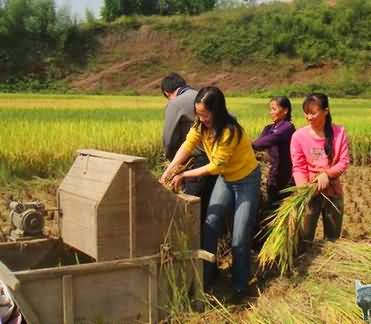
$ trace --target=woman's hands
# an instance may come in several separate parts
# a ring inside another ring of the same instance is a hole
[[[190,152],[189,152],[185,149],[183,145],[182,145],[177,152],[174,158],[168,166],[165,171],[162,175],[159,180],[160,183],[165,186],[165,187],[169,185],[169,182],[173,183],[172,182],[175,174],[182,172],[185,169],[179,170],[179,166],[181,166],[190,156]]]
[[[162,185],[166,185],[166,184],[168,180],[171,176],[172,167],[169,165],[160,178],[159,181]]]
[[[180,191],[181,187],[185,177],[185,172],[182,172],[177,174],[175,173],[178,173],[173,171],[177,169],[177,167],[171,167],[171,165],[169,165],[169,166],[165,171],[161,177],[160,176],[159,182],[166,187],[171,188],[173,191],[178,192]]]
[[[175,192],[179,192],[181,188],[185,177],[184,172],[173,177],[171,184],[174,189]]]
[[[185,172],[175,175],[172,174],[172,168],[167,168],[159,180],[160,183],[166,187],[168,187],[172,188],[175,192],[179,192],[182,186],[185,176]]]
[[[323,172],[321,172],[316,178],[317,184],[318,182],[318,187],[317,187],[319,192],[320,192],[326,189],[328,186],[330,182],[327,173]]]

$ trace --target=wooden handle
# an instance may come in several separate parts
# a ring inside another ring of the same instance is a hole
[[[211,253],[201,249],[193,251],[193,256],[199,259],[201,259],[207,261],[211,263],[215,263],[216,262],[216,258],[214,254]]]

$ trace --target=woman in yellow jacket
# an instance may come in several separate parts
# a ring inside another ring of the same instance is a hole
[[[200,90],[195,99],[195,106],[196,120],[189,132],[185,141],[179,149],[174,158],[160,179],[163,184],[168,178],[174,167],[185,162],[198,144],[202,143],[210,162],[206,165],[199,168],[186,171],[174,177],[172,183],[178,189],[185,178],[209,175],[219,175],[210,198],[206,219],[203,225],[203,249],[215,254],[217,250],[217,241],[222,233],[225,222],[225,217],[233,217],[232,252],[232,285],[237,296],[244,296],[247,291],[247,284],[250,273],[250,249],[259,201],[260,183],[261,174],[249,139],[241,126],[234,117],[229,114],[226,105],[224,94],[217,87],[205,87]],[[215,280],[217,272],[216,264],[205,263],[204,276],[206,289]]]

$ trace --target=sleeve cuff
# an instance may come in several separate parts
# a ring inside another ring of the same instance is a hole
[[[193,147],[190,143],[186,142],[185,141],[182,145],[182,146],[186,151],[191,153],[193,151]]]
[[[210,162],[207,166],[207,168],[208,172],[212,175],[215,175],[220,173],[220,167],[219,167],[213,163]]]
[[[296,185],[301,185],[309,182],[309,180],[307,176],[301,173],[293,173],[293,175],[295,182]]]

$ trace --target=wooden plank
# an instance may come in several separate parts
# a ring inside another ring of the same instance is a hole
[[[24,309],[28,314],[30,309],[37,318],[38,322],[44,324],[63,324],[63,306],[62,283],[62,276],[57,278],[40,278],[36,280],[28,281],[21,281],[21,289],[19,290],[22,296],[22,306],[20,302],[19,305],[22,313],[24,313]],[[18,300],[18,295],[15,295],[15,299]],[[27,322],[28,324],[28,317]]]
[[[124,204],[120,205],[102,205],[97,208],[97,238],[96,242],[97,246],[97,255],[96,257],[97,261],[104,261],[118,259],[129,258],[130,251],[129,248],[129,239],[130,235],[129,230],[129,218],[123,214],[124,211],[128,211],[128,204]]]
[[[194,296],[196,300],[197,301],[201,301],[203,298],[204,293],[203,280],[203,260],[197,259],[195,260],[191,260],[194,272],[193,281],[195,291],[194,292]]]
[[[112,180],[108,188],[99,203],[100,205],[104,204],[109,205],[121,202],[129,203],[129,167],[123,163],[120,168],[115,175]],[[128,218],[128,208],[123,212],[127,213],[126,218]]]
[[[99,202],[104,195],[107,190],[109,186],[108,181],[107,183],[92,181],[88,179],[66,176],[64,179],[62,184],[59,189],[60,192],[67,192],[75,194],[78,196]]]
[[[199,202],[193,203],[189,203],[188,200],[185,204],[185,210],[184,214],[183,219],[179,219],[182,230],[188,235],[189,243],[188,249],[195,250],[200,249],[201,242],[200,241],[201,217],[200,215],[201,211],[201,207]]]
[[[194,259],[198,259],[206,261],[213,263],[217,262],[216,261],[216,259],[215,255],[205,250],[203,250],[199,249],[192,252],[192,256]]]
[[[181,201],[178,205],[176,198],[176,195],[167,190],[151,175],[147,169],[143,168],[137,168],[136,186],[137,190],[136,195],[136,236],[137,240],[136,245],[137,256],[144,255],[149,255],[157,252],[159,247],[164,241],[167,232],[172,218],[177,218],[182,211],[183,207]],[[144,241],[143,237],[147,238]]]
[[[177,198],[183,201],[185,201],[191,204],[195,204],[200,203],[200,198],[196,196],[186,194],[182,193],[178,193],[180,194],[176,194]]]
[[[151,324],[158,323],[159,317],[159,311],[158,311],[160,306],[158,302],[158,266],[155,262],[151,261],[149,265],[148,286],[148,305],[149,321]]]
[[[73,177],[84,178],[89,180],[96,181],[104,183],[109,183],[117,172],[123,163],[122,161],[108,160],[107,159],[80,155],[75,160],[73,164],[65,177]]]
[[[62,283],[63,305],[63,310],[64,324],[74,324],[74,302],[73,289],[73,285],[72,276],[70,275],[66,275],[62,277]]]
[[[0,280],[7,286],[13,290],[15,290],[19,288],[20,284],[19,280],[15,277],[15,275],[8,269],[4,263],[0,261]]]
[[[177,195],[167,190],[161,185],[145,167],[137,167],[136,198],[136,256],[156,253],[156,249],[163,243],[172,219],[176,220],[177,228],[188,236],[190,249],[198,249],[200,246],[200,211],[199,198],[187,195]],[[171,230],[173,240],[172,241],[173,245],[177,242],[175,231]]]
[[[68,192],[97,201],[100,201],[108,189],[121,166],[123,162],[115,160],[109,160],[97,157],[80,155],[77,158],[59,187],[59,191],[64,191]]]
[[[125,203],[129,204],[129,168],[123,163],[120,168],[114,176],[107,189],[104,195],[99,201],[99,205],[108,205],[120,203]],[[124,211],[128,214],[128,208]]]
[[[68,266],[57,268],[52,268],[29,270],[14,272],[16,276],[21,282],[39,279],[53,278],[57,278],[64,275],[82,275],[90,273],[95,273],[128,268],[139,268],[147,266],[150,262],[160,263],[161,258],[160,253],[154,255],[129,259],[125,259],[110,261],[92,263]],[[201,257],[202,259],[215,260],[215,256],[207,251],[201,253],[197,251],[183,251],[181,252],[173,252],[172,254],[175,258],[184,259],[188,259]]]
[[[160,260],[159,255],[138,258],[70,266],[58,268],[43,269],[15,272],[14,274],[21,283],[22,293],[17,295],[21,309],[26,310],[28,323],[67,324],[77,322],[95,322],[103,320],[119,323],[131,323],[137,321],[148,323],[158,323],[160,308],[160,297],[158,268]],[[200,251],[187,251],[185,252],[174,252],[174,257],[181,259],[205,258],[209,260],[213,259],[209,253]],[[196,287],[196,292],[201,293],[202,288],[201,284]],[[167,291],[162,291],[163,295]]]
[[[147,161],[147,159],[142,157],[120,154],[109,152],[91,149],[80,149],[76,151],[80,154],[103,158],[122,161],[128,163],[134,163],[139,162],[143,163],[143,162]]]
[[[96,206],[96,202],[89,200],[81,200],[80,198],[62,191],[60,194],[60,201],[62,209],[62,228],[61,235],[65,243],[95,258],[97,257],[97,232],[96,215],[97,211]]]
[[[85,264],[65,266],[58,268],[47,268],[43,269],[27,270],[15,272],[16,277],[22,282],[25,281],[31,281],[39,279],[56,278],[65,275],[85,275],[91,273],[99,273],[108,271],[124,269],[129,268],[141,268],[144,266],[148,265],[149,261],[154,260],[160,260],[160,255],[155,255],[157,256],[146,257],[130,260],[131,259],[126,259]]]
[[[130,257],[133,258],[136,254],[136,199],[136,174],[135,170],[133,166],[129,167],[129,245]],[[123,215],[124,217],[127,215]]]
[[[130,231],[134,225],[130,226],[130,219],[129,215],[130,207],[130,200],[129,167],[123,164],[114,178],[107,191],[98,206],[97,213],[97,252],[98,250],[97,259],[99,261],[103,261],[130,257],[130,250],[133,254],[134,249],[133,245],[130,245]]]
[[[74,276],[75,321],[77,323],[148,323],[148,265],[145,266],[121,269],[120,270],[114,269],[103,272],[86,274]]]
[[[59,190],[59,193],[65,193],[76,197],[82,200],[86,200],[90,201],[95,202],[100,205],[103,204],[107,205],[120,203],[121,202],[128,202],[128,186],[126,186],[125,183],[121,183],[121,187],[113,191],[111,186],[107,186],[107,190],[90,190],[90,192],[85,192],[77,190],[75,185],[66,184],[63,188]],[[91,186],[95,184],[90,183]],[[84,184],[88,186],[90,184]],[[82,181],[85,182],[85,180]]]

